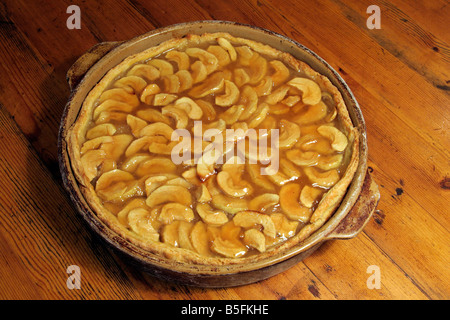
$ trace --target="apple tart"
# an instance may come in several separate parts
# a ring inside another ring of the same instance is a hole
[[[74,172],[87,203],[103,222],[122,237],[149,252],[181,262],[210,265],[243,263],[264,258],[298,244],[320,228],[333,214],[344,196],[358,166],[358,137],[340,93],[329,80],[289,54],[257,42],[223,33],[213,33],[172,39],[127,58],[109,71],[89,93],[69,134],[69,153]]]

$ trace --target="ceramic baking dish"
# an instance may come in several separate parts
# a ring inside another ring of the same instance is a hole
[[[282,35],[257,27],[224,21],[199,21],[174,25],[154,30],[130,40],[121,42],[105,42],[97,44],[78,59],[66,74],[71,93],[62,117],[58,141],[59,163],[64,184],[75,206],[92,230],[102,239],[116,250],[126,261],[136,265],[142,270],[158,277],[184,284],[205,287],[223,287],[244,285],[268,278],[284,271],[310,255],[327,240],[353,238],[360,232],[369,220],[379,200],[378,188],[368,171],[367,162],[368,151],[365,122],[360,108],[353,94],[345,82],[331,66],[306,47]],[[264,260],[249,264],[239,265],[212,266],[180,264],[163,257],[153,255],[125,240],[106,226],[91,209],[83,197],[73,173],[68,155],[66,138],[68,130],[76,120],[84,99],[90,91],[105,74],[125,58],[174,37],[181,37],[187,34],[213,33],[214,32],[226,32],[232,35],[257,41],[289,53],[298,59],[307,63],[316,71],[328,77],[340,91],[348,108],[349,114],[360,135],[359,152],[360,156],[358,169],[340,206],[329,220],[318,230],[305,240],[288,250]]]

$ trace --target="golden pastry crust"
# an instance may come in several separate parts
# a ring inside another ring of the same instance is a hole
[[[354,175],[359,161],[359,142],[358,131],[353,125],[346,106],[340,93],[327,77],[319,74],[305,63],[296,59],[289,54],[257,42],[232,36],[226,33],[212,33],[214,34],[191,35],[181,38],[169,40],[159,45],[129,57],[108,72],[86,97],[76,121],[70,129],[68,136],[68,148],[73,170],[81,191],[93,211],[107,226],[119,235],[132,243],[153,254],[171,259],[177,262],[207,265],[243,264],[260,261],[290,248],[300,243],[320,228],[332,215],[339,206]],[[239,258],[235,258],[212,256],[206,256],[190,250],[172,246],[165,243],[143,237],[127,228],[119,221],[118,217],[105,207],[91,182],[91,178],[83,166],[81,160],[81,148],[86,140],[86,134],[90,127],[98,99],[114,80],[137,63],[151,59],[171,50],[184,50],[188,47],[197,47],[207,43],[215,42],[220,38],[226,39],[235,46],[247,46],[256,52],[266,56],[283,62],[294,70],[299,71],[318,84],[321,89],[329,93],[333,99],[342,129],[348,139],[348,144],[343,155],[348,163],[346,168],[339,180],[323,194],[321,199],[310,218],[295,235],[263,252]]]

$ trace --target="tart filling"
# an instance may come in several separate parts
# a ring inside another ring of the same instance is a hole
[[[172,259],[200,264],[233,264],[259,260],[277,253],[303,241],[327,221],[339,205],[354,175],[358,162],[358,137],[340,93],[330,81],[290,55],[263,44],[224,33],[214,33],[173,39],[130,57],[109,71],[88,95],[69,135],[69,152],[74,172],[87,202],[102,221],[123,237],[143,249]]]

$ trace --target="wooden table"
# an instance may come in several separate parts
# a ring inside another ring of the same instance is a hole
[[[0,6],[0,261],[0,299],[333,299],[450,299],[449,249],[450,211],[449,121],[450,113],[450,2],[443,0],[417,2],[405,0],[390,2],[374,0],[353,1],[237,0],[220,1],[192,0],[153,0],[77,1],[81,14],[81,29],[67,29],[67,20],[72,14],[65,12],[72,1],[3,0]],[[285,35],[305,45],[329,62],[349,84],[361,106],[367,123],[370,169],[380,188],[381,200],[376,211],[362,233],[352,240],[328,241],[310,257],[282,274],[261,282],[236,288],[205,289],[182,286],[156,279],[127,264],[95,237],[75,210],[62,186],[57,159],[57,136],[60,119],[70,92],[65,77],[68,69],[80,55],[98,42],[126,40],[156,28],[182,22],[209,19],[236,21],[266,28]],[[65,285],[69,275],[66,271],[70,265],[80,266],[82,288],[71,290]],[[368,29],[366,21],[372,15],[366,11],[369,5],[378,5],[381,11],[381,29]],[[379,270],[380,288],[370,288],[373,270]]]

